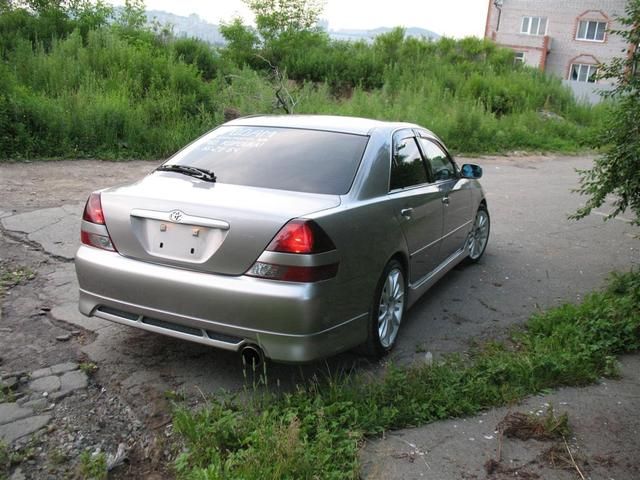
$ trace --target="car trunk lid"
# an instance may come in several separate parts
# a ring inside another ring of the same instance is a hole
[[[132,185],[105,190],[101,195],[107,229],[119,253],[139,260],[220,274],[241,275],[250,268],[282,226],[292,219],[340,205],[340,196],[333,195],[296,192],[207,182],[173,173],[157,172]]]

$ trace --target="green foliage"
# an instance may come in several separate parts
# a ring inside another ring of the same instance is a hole
[[[516,332],[508,343],[489,343],[477,349],[468,360],[455,355],[433,364],[406,368],[389,367],[382,377],[364,374],[348,376],[330,377],[322,381],[312,381],[285,395],[256,394],[247,403],[227,398],[214,398],[207,407],[194,412],[182,407],[175,411],[174,428],[183,438],[185,449],[175,463],[179,478],[200,479],[229,478],[257,479],[262,478],[358,478],[357,450],[365,436],[378,435],[387,430],[419,425],[445,418],[472,415],[485,408],[514,402],[528,395],[563,385],[585,385],[604,375],[614,373],[615,355],[640,349],[640,272],[613,275],[606,291],[589,294],[581,305],[565,305],[534,316],[522,331]],[[539,429],[550,436],[567,434],[567,416],[557,417],[551,413],[543,419]]]
[[[9,450],[7,446],[4,442],[0,440],[0,479],[8,472],[10,466],[10,462],[11,456]]]
[[[240,18],[235,18],[231,23],[223,24],[219,27],[221,33],[227,42],[226,48],[223,51],[223,55],[227,57],[230,61],[241,67],[254,63],[259,41],[258,35],[249,27],[245,26]]]
[[[102,452],[93,455],[90,451],[86,450],[80,455],[79,472],[82,478],[86,480],[104,480],[108,477],[106,455]]]
[[[608,146],[605,153],[597,159],[591,169],[580,172],[580,186],[577,191],[588,197],[586,205],[578,210],[572,217],[578,219],[585,217],[593,210],[604,204],[609,195],[614,195],[613,210],[607,218],[618,216],[628,209],[635,215],[635,223],[640,225],[640,47],[640,0],[630,0],[626,7],[626,17],[619,19],[625,29],[609,33],[622,36],[631,50],[602,68],[600,75],[604,78],[615,79],[615,90],[606,94],[615,101],[598,136],[599,145]]]
[[[80,362],[78,366],[80,370],[88,376],[92,376],[93,375],[97,372],[98,368],[98,367],[95,363],[91,362]]]
[[[35,278],[35,272],[34,272],[28,268],[19,266],[14,267],[4,263],[0,263],[0,300],[4,294],[5,291],[17,285],[25,283]]]
[[[471,153],[495,153],[513,150],[572,152],[592,147],[594,136],[609,109],[606,104],[594,107],[578,104],[558,79],[550,78],[533,69],[514,65],[512,52],[487,41],[470,38],[457,41],[445,37],[437,42],[407,37],[399,28],[377,37],[373,43],[336,41],[314,27],[318,2],[274,0],[254,1],[258,14],[265,15],[271,34],[258,33],[237,19],[220,28],[228,43],[224,48],[215,48],[197,39],[173,38],[169,28],[145,25],[142,1],[130,0],[117,15],[106,4],[79,0],[32,0],[37,7],[23,8],[27,4],[11,2],[0,17],[0,159],[68,157],[121,158],[164,158],[224,120],[224,110],[247,114],[279,112],[280,104],[275,97],[276,89],[285,88],[295,101],[295,112],[348,115],[414,122],[432,129],[453,151]]]
[[[322,0],[242,0],[251,9],[254,14],[257,29],[263,39],[267,41],[276,38],[282,34],[288,32],[297,32],[313,30],[316,26],[324,5]]]

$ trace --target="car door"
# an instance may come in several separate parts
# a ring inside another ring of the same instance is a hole
[[[471,190],[467,188],[468,181],[460,177],[456,167],[446,150],[434,139],[421,136],[418,140],[421,148],[426,158],[430,174],[441,195],[441,200],[443,207],[443,234],[440,251],[441,260],[443,261],[464,247],[467,237],[472,225],[473,215],[471,204]]]
[[[430,183],[425,163],[415,138],[412,134],[405,136],[399,134],[394,137],[393,152],[391,164],[390,183],[388,198],[400,225],[407,244],[410,256],[410,266],[409,279],[411,284],[418,281],[430,272],[439,264],[440,253],[439,252],[443,226],[443,206],[439,187]]]

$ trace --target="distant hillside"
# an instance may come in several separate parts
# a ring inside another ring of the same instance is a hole
[[[342,40],[351,40],[355,41],[360,40],[372,41],[378,35],[386,33],[392,30],[392,28],[386,27],[379,27],[379,28],[367,30],[351,29],[329,30],[329,34],[332,38]],[[426,29],[415,27],[405,28],[406,36],[410,37],[425,38],[435,40],[441,37],[440,35],[432,31]]]
[[[172,24],[174,33],[178,37],[195,37],[206,41],[213,44],[224,44],[225,40],[220,33],[218,25],[210,23],[200,17],[196,14],[192,14],[188,16],[182,16],[163,11],[155,10],[148,10],[147,17],[149,22],[155,20],[163,24]],[[328,32],[331,38],[339,40],[346,40],[353,41],[364,40],[368,42],[372,41],[378,35],[391,31],[393,28],[383,27],[367,30],[357,29],[351,29],[329,30]],[[434,40],[440,38],[439,34],[429,30],[415,27],[405,29],[408,37],[426,38]],[[326,26],[326,22],[322,22],[322,27]]]
[[[218,25],[210,23],[200,17],[196,14],[192,14],[188,16],[182,16],[163,11],[155,10],[147,10],[147,18],[149,22],[155,20],[162,24],[169,24],[173,25],[173,32],[178,37],[195,37],[213,44],[223,44],[226,42],[219,31]]]

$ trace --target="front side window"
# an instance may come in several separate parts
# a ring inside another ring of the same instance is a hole
[[[421,154],[414,138],[406,138],[399,141],[395,144],[393,157],[391,166],[390,185],[390,190],[400,189],[422,184],[427,183],[427,174]]]
[[[572,64],[569,79],[573,81],[582,82],[595,83],[597,78],[598,67],[596,65],[582,64]]]
[[[455,168],[446,152],[435,143],[427,139],[422,138],[418,139],[427,159],[427,162],[430,168],[435,181],[444,181],[457,178]]]
[[[522,20],[521,29],[521,33],[531,35],[546,35],[547,25],[547,17],[531,16],[525,16]]]
[[[514,56],[514,63],[517,64],[524,64],[526,60],[525,52],[516,52]]]
[[[605,38],[606,22],[592,21],[580,21],[578,27],[576,35],[576,39],[581,40],[594,41],[598,41],[603,42]]]

